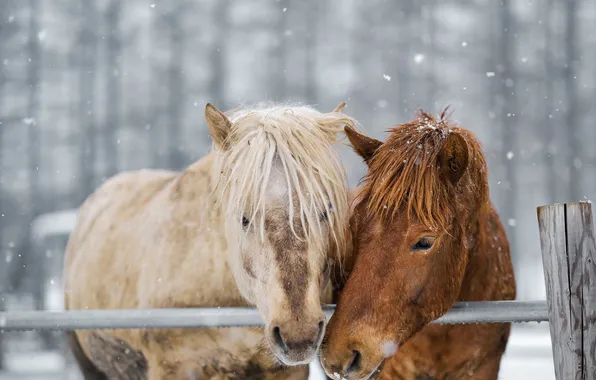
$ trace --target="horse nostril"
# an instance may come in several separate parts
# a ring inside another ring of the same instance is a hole
[[[346,374],[352,373],[357,371],[360,369],[361,361],[362,356],[358,350],[353,350],[353,357],[351,361],[346,368],[345,371]]]
[[[281,348],[284,352],[288,352],[288,348],[283,339],[281,335],[281,331],[279,327],[278,328],[277,326],[273,328],[272,333],[274,340],[276,345]]]

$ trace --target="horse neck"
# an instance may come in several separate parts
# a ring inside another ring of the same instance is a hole
[[[346,233],[346,241],[345,250],[342,254],[341,262],[336,262],[333,270],[333,274],[331,277],[331,284],[334,290],[334,302],[336,302],[338,297],[346,282],[349,275],[353,269],[356,257],[353,247],[353,237],[351,228],[348,227]],[[353,215],[358,196],[364,187],[360,186],[351,190],[348,194],[349,218]]]
[[[509,274],[510,262],[508,245],[504,230],[492,205],[489,203],[488,207],[484,207],[472,217],[464,234],[464,238],[468,246],[467,252],[468,256],[468,261],[458,301],[474,301],[500,299],[503,295],[503,287],[499,284]]]
[[[166,196],[175,202],[172,214],[172,221],[180,236],[187,237],[193,250],[184,249],[176,252],[178,259],[160,265],[164,271],[176,277],[171,280],[179,288],[161,286],[167,302],[173,302],[179,306],[244,306],[246,303],[237,289],[236,283],[229,266],[228,246],[224,232],[224,222],[217,204],[217,197],[214,190],[220,175],[219,166],[217,162],[217,152],[213,151],[189,166],[179,176]],[[197,293],[195,282],[185,281],[181,284],[180,279],[198,277],[207,284]],[[192,263],[180,269],[179,262]],[[176,266],[176,270],[167,266]]]

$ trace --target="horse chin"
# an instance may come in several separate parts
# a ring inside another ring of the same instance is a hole
[[[384,365],[386,361],[386,359],[383,359],[379,365],[364,379],[367,380],[374,380],[381,372]]]
[[[377,378],[381,371],[387,359],[383,359],[372,371],[368,371],[362,370],[357,373],[347,374],[343,375],[337,372],[331,373],[323,366],[323,370],[328,378],[340,380],[373,380]]]
[[[311,362],[316,358],[316,350],[312,350],[312,352],[308,355],[290,355],[282,353],[279,349],[277,349],[271,345],[270,346],[272,351],[276,358],[282,365],[287,366],[294,366],[307,365]],[[296,357],[289,357],[294,356]]]

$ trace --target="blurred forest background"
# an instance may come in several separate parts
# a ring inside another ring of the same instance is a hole
[[[475,132],[484,143],[489,164],[492,197],[507,228],[515,261],[520,299],[545,299],[535,207],[546,204],[596,198],[596,48],[596,2],[587,0],[463,1],[459,0],[343,1],[235,0],[0,0],[0,279],[0,293],[17,292],[32,265],[44,265],[43,257],[33,260],[31,221],[41,214],[77,207],[94,188],[119,171],[143,168],[167,168],[179,170],[207,153],[212,144],[202,115],[206,101],[225,111],[237,104],[269,100],[312,104],[322,111],[330,111],[341,101],[347,101],[346,113],[356,118],[370,135],[385,140],[387,128],[412,119],[418,107],[436,113],[450,104],[456,121]],[[353,187],[366,169],[349,147],[339,147]]]

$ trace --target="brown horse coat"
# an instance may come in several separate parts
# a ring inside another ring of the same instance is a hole
[[[473,379],[492,380],[497,378],[500,361],[508,340],[510,324],[431,325],[427,324],[445,313],[458,301],[511,300],[515,298],[515,283],[506,235],[489,197],[486,164],[479,143],[470,131],[450,125],[443,115],[438,120],[422,112],[415,121],[392,128],[390,138],[383,143],[347,129],[348,136],[356,152],[363,157],[369,168],[351,219],[354,242],[355,265],[340,296],[336,311],[331,319],[321,354],[323,364],[328,375],[350,379],[365,379],[374,374],[383,379]]]

